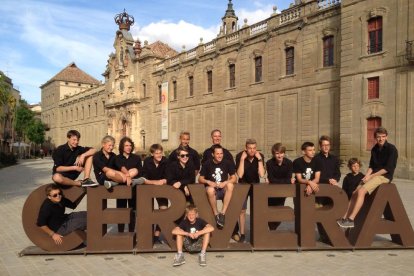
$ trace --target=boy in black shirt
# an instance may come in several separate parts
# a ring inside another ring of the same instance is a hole
[[[244,183],[255,184],[260,183],[260,178],[264,176],[265,172],[264,163],[264,157],[261,153],[257,151],[257,143],[255,139],[247,139],[245,145],[245,150],[237,154],[236,158],[236,162],[237,174],[239,178],[238,183]],[[245,241],[245,226],[247,203],[247,199],[246,197],[239,219],[239,225],[240,235],[238,235],[237,230],[233,237],[236,241],[243,242]]]
[[[342,189],[346,192],[347,195],[349,200],[351,199],[353,193],[361,182],[365,175],[360,172],[361,163],[359,159],[355,158],[350,158],[348,162],[348,168],[352,171],[346,175],[343,181]]]
[[[88,187],[97,186],[97,184],[90,179],[90,175],[92,166],[92,157],[96,150],[92,148],[79,146],[80,134],[77,130],[69,130],[67,133],[67,143],[59,146],[53,153],[52,157],[54,161],[52,180],[57,184],[66,185]],[[83,170],[84,174],[84,180],[76,180]]]
[[[293,161],[293,170],[295,174],[297,183],[306,185],[305,191],[308,196],[313,193],[317,193],[319,190],[319,182],[321,170],[321,166],[319,162],[314,158],[315,154],[315,145],[311,142],[304,142],[301,147],[302,152],[303,156],[298,158]]]
[[[350,228],[354,227],[354,220],[363,205],[366,194],[370,194],[379,186],[388,183],[392,181],[395,168],[396,168],[398,156],[398,152],[395,146],[387,142],[388,134],[387,129],[380,127],[374,131],[374,138],[376,139],[376,143],[371,151],[371,156],[368,170],[361,183],[353,194],[349,203],[347,211],[342,218],[337,220],[338,225],[345,228]]]
[[[198,152],[194,149],[189,146],[190,138],[190,133],[186,131],[184,131],[180,133],[180,146],[169,155],[169,161],[171,162],[178,161],[178,159],[177,154],[175,154],[178,149],[183,148],[187,150],[189,155],[189,159],[193,164],[195,171],[195,175],[197,175],[200,169],[200,158]]]
[[[64,197],[61,188],[56,184],[48,184],[45,189],[47,198],[44,201],[40,209],[37,224],[46,234],[50,236],[57,245],[64,243],[62,237],[76,230],[85,230],[87,225],[87,216],[86,211],[77,212],[73,212],[70,214],[65,214],[65,207],[76,209],[77,203],[72,202]]]
[[[271,150],[272,154],[272,158],[266,162],[267,176],[269,184],[294,184],[296,179],[292,176],[293,174],[293,162],[285,157],[286,147],[280,143],[277,143],[272,146]],[[268,198],[268,206],[284,206],[286,198]],[[281,222],[269,222],[269,230],[276,230],[280,223]]]
[[[217,144],[213,146],[212,159],[203,164],[199,178],[199,183],[206,185],[206,190],[210,204],[215,216],[217,225],[220,227],[224,227],[225,219],[225,213],[231,200],[233,189],[237,179],[235,172],[234,163],[223,158],[223,148]],[[223,200],[223,205],[222,210],[219,214],[217,207],[217,199]]]
[[[210,237],[210,233],[214,231],[214,228],[201,218],[198,218],[198,213],[197,208],[193,205],[191,205],[186,208],[186,215],[183,221],[176,227],[172,230],[172,234],[176,235],[177,253],[175,256],[173,266],[178,266],[184,264],[185,260],[183,252],[183,246],[189,252],[197,252],[201,250],[199,257],[199,266],[206,266],[206,252],[209,242]]]
[[[174,152],[170,155],[176,155],[178,159],[177,161],[173,161],[169,162],[166,170],[167,184],[172,186],[177,189],[180,189],[185,195],[188,202],[192,203],[192,199],[188,188],[188,184],[191,184],[195,183],[195,171],[194,167],[193,162],[189,160],[190,156],[189,150],[186,148],[181,146]]]

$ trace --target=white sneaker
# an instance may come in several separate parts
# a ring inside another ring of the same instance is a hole
[[[106,189],[110,189],[112,186],[112,185],[111,181],[105,180],[104,183],[104,185]]]

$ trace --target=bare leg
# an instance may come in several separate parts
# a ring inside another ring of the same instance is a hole
[[[246,214],[246,209],[242,210],[240,215],[239,218],[239,224],[240,234],[245,234],[245,230]]]
[[[76,186],[80,187],[81,185],[81,181],[77,180],[73,180],[69,178],[63,176],[59,173],[55,173],[52,177],[52,180],[56,183],[61,184],[59,185]]]
[[[85,158],[84,169],[84,179],[89,178],[90,178],[90,175],[92,167],[92,162],[93,156],[88,156],[90,157]]]
[[[215,216],[216,215],[218,214],[217,205],[216,194],[215,189],[211,187],[207,187],[207,193],[209,202]]]
[[[230,183],[228,183],[225,188],[226,190],[224,198],[223,203],[222,213],[225,214],[231,200],[234,186],[234,184]]]
[[[202,252],[206,252],[209,242],[210,237],[210,233],[205,233],[203,236]],[[177,241],[177,249],[178,247],[178,239]]]
[[[177,252],[178,252],[182,253],[183,251],[183,236],[181,235],[176,235],[176,240]]]
[[[353,209],[350,215],[349,214],[349,219],[354,220],[356,216],[360,210],[364,202],[365,196],[367,194],[367,190],[365,188],[361,187],[362,188],[358,189],[357,198],[355,202],[354,208]]]
[[[343,219],[345,219],[349,217],[349,215],[354,208],[355,204],[356,201],[358,196],[358,192],[359,188],[358,189],[354,191],[348,204],[348,207],[346,212],[343,217]]]

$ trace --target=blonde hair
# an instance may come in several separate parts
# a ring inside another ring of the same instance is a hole
[[[108,142],[110,142],[115,143],[115,139],[111,136],[109,135],[107,135],[103,137],[101,143],[104,144]]]

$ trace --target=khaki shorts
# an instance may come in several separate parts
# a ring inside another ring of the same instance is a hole
[[[383,176],[376,176],[374,177],[364,184],[363,185],[359,185],[359,187],[362,187],[370,194],[379,186],[390,182],[391,181]]]

